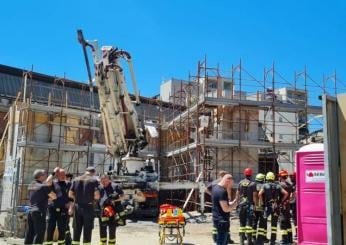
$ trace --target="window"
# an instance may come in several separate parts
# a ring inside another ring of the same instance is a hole
[[[224,90],[231,90],[231,83],[229,82],[224,82]]]
[[[279,134],[279,139],[283,139],[283,135],[281,134]]]
[[[216,89],[217,87],[217,82],[210,82],[209,80],[208,84],[208,88],[211,89]]]

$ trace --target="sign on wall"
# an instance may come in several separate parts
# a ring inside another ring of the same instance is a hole
[[[323,170],[306,170],[305,173],[305,182],[308,183],[324,183],[325,181],[325,171]]]

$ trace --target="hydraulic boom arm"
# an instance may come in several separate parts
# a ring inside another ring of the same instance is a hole
[[[94,67],[95,71],[95,76],[94,81],[97,86],[105,138],[105,142],[108,148],[109,153],[115,156],[123,156],[127,154],[131,156],[136,156],[139,150],[143,149],[147,145],[144,124],[138,117],[134,104],[137,106],[140,104],[135,77],[131,60],[131,56],[128,52],[109,46],[103,46],[100,51],[96,42],[87,42],[84,38],[81,30],[78,30],[78,39],[84,50],[88,45],[92,50]],[[120,62],[122,58],[127,62],[133,86],[136,101],[132,101],[127,89],[122,66]],[[87,55],[85,51],[83,55]]]

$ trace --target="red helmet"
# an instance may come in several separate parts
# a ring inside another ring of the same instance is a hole
[[[106,217],[113,217],[115,214],[115,212],[112,206],[105,206],[103,211],[103,215]]]
[[[247,176],[252,176],[253,172],[251,168],[246,168],[244,171],[244,175]]]
[[[288,171],[286,170],[282,170],[279,172],[279,176],[282,177],[287,177],[288,175]]]

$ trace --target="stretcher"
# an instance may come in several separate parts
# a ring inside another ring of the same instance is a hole
[[[160,213],[158,222],[159,224],[159,244],[161,245],[165,244],[166,240],[170,242],[176,241],[176,245],[177,244],[183,245],[183,238],[185,234],[185,227],[186,223],[185,218],[181,209],[173,205],[168,204],[164,204],[160,206]]]

